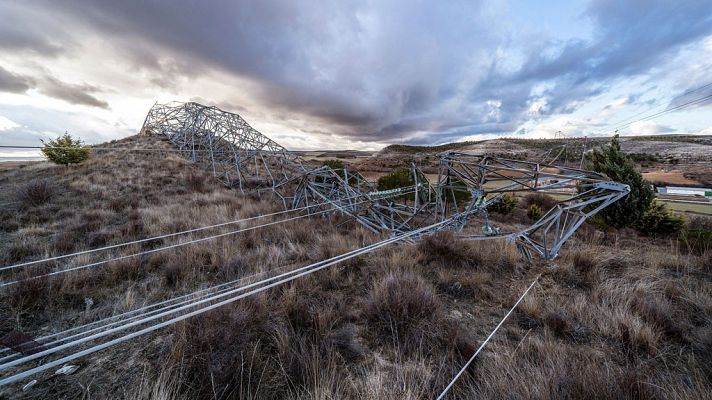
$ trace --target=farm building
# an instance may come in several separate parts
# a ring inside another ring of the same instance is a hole
[[[656,191],[661,194],[675,195],[696,196],[712,197],[712,188],[685,187],[668,186],[662,187],[656,187]]]

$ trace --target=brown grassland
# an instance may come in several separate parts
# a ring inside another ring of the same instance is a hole
[[[436,397],[536,276],[542,274],[538,284],[454,387],[449,398],[538,399],[712,399],[712,251],[693,251],[676,237],[648,238],[631,231],[601,231],[587,224],[567,244],[559,260],[525,262],[511,244],[504,242],[464,242],[445,232],[418,242],[387,247],[83,359],[76,374],[46,379],[24,392],[21,383],[0,388],[0,398],[106,399],[111,398],[170,399],[307,399],[415,399]],[[208,173],[173,153],[113,151],[96,154],[84,164],[66,167],[42,163],[0,171],[0,256],[2,265],[103,246],[280,210],[277,202],[238,194],[218,184]],[[37,336],[79,325],[214,284],[263,271],[302,266],[375,242],[380,239],[352,222],[340,226],[325,219],[313,218],[278,225],[18,285],[0,293],[0,336],[17,329]],[[170,146],[156,139],[136,137],[108,144],[118,148]],[[503,226],[526,217],[522,205],[512,216],[493,218]],[[69,267],[102,259],[86,255],[70,261]],[[64,264],[27,269],[36,274]],[[123,252],[146,249],[138,245]]]

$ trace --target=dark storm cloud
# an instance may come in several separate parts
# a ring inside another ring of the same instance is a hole
[[[547,56],[548,52],[534,49],[520,71],[511,77],[516,80],[539,80],[557,78],[564,78],[574,84],[578,84],[613,77],[624,77],[644,72],[673,55],[672,51],[679,49],[682,44],[688,43],[712,32],[712,3],[706,0],[692,0],[675,2],[642,0],[632,1],[599,0],[591,2],[585,14],[594,23],[596,28],[593,40],[589,42],[576,39],[562,44],[550,43],[548,47],[562,47],[558,55],[554,57]]]
[[[55,15],[46,12],[41,8],[33,9],[28,7],[22,2],[13,2],[7,1],[0,3],[0,15],[2,15],[2,23],[0,23],[0,50],[7,51],[31,52],[45,56],[53,57],[74,46],[74,42],[65,30],[67,26]]]
[[[100,92],[101,90],[94,86],[86,84],[77,85],[64,82],[52,77],[46,76],[39,87],[39,91],[48,96],[60,99],[72,104],[84,105],[101,108],[108,109],[109,107],[108,103],[93,96],[91,93]]]
[[[258,100],[277,115],[300,114],[333,126],[333,131],[358,140],[439,142],[477,133],[514,133],[526,120],[574,112],[581,102],[612,89],[616,79],[643,74],[673,57],[683,46],[712,33],[712,2],[707,0],[665,1],[592,0],[582,17],[592,22],[592,37],[562,41],[520,31],[526,40],[503,30],[504,23],[478,3],[443,3],[435,7],[409,2],[376,2],[368,5],[358,2],[296,2],[283,0],[202,2],[78,0],[67,2],[39,1],[45,10],[81,26],[89,27],[121,49],[138,69],[154,71],[150,82],[167,88],[213,68],[259,82]],[[56,89],[54,96],[99,107],[105,106],[85,88],[72,86]],[[496,55],[499,51],[523,53],[523,60],[514,65]],[[532,115],[531,106],[540,101],[544,104]]]
[[[188,59],[196,66],[206,65],[256,80],[263,85],[258,95],[262,103],[275,109],[301,113],[340,126],[353,137],[383,135],[380,139],[388,140],[388,132],[400,133],[402,121],[439,106],[447,94],[456,91],[462,71],[453,74],[449,71],[473,56],[483,56],[498,43],[480,21],[478,4],[439,7],[435,9],[420,7],[379,6],[378,16],[371,15],[368,7],[353,3],[319,3],[307,4],[284,1],[190,3],[178,7],[169,2],[150,2],[77,1],[68,3],[42,3],[47,6],[74,17],[78,23],[88,24],[122,45],[142,67],[160,69],[153,54],[159,53],[178,59]],[[434,29],[435,25],[446,26],[454,19],[453,30]],[[168,87],[170,79],[153,82]],[[474,37],[477,44],[475,49],[467,49]]]
[[[101,89],[95,86],[84,84],[79,85],[67,83],[59,80],[49,75],[36,79],[19,74],[12,73],[0,66],[0,92],[23,93],[31,89],[36,89],[47,96],[63,100],[69,103],[108,109],[109,107],[108,103],[93,96],[92,93],[101,92]]]
[[[24,76],[12,73],[0,66],[0,92],[23,93],[30,89],[30,88],[34,86],[34,82],[31,78]]]

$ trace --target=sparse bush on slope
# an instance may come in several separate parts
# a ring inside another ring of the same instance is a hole
[[[685,225],[684,217],[675,213],[668,209],[664,203],[654,202],[649,208],[640,218],[636,223],[635,228],[642,233],[649,236],[662,235],[677,234],[681,232]]]
[[[558,201],[551,196],[544,193],[534,192],[536,193],[530,193],[525,196],[522,201],[522,204],[525,209],[527,209],[532,205],[536,205],[543,211],[547,211],[557,205]]]
[[[25,184],[19,187],[16,194],[16,197],[23,206],[34,207],[41,205],[50,201],[56,194],[58,190],[56,186],[48,180],[44,179],[38,179]]]
[[[396,339],[399,347],[406,353],[411,353],[431,344],[426,342],[442,336],[443,307],[432,285],[413,273],[392,273],[376,283],[369,293],[365,308],[365,312],[370,326],[375,329],[387,343],[391,337]]]
[[[509,194],[505,194],[499,201],[495,203],[488,207],[488,211],[505,215],[512,213],[519,205],[519,200],[513,196]]]
[[[65,134],[56,139],[45,142],[43,141],[44,147],[40,150],[49,160],[56,164],[66,165],[80,163],[90,158],[90,149],[84,145],[81,140],[72,138],[66,131]]]
[[[531,220],[536,221],[540,219],[543,215],[543,214],[542,210],[540,206],[536,204],[531,204],[527,209],[527,215]]]

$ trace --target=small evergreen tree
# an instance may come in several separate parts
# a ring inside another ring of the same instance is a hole
[[[78,139],[73,139],[66,131],[65,134],[54,140],[51,140],[47,142],[42,141],[44,148],[40,149],[43,155],[56,164],[66,165],[74,163],[80,163],[86,160],[90,157],[90,149],[84,145],[82,141]]]
[[[324,166],[327,166],[334,170],[338,172],[342,175],[344,169],[344,165],[343,161],[336,159],[332,159],[328,160],[325,160],[323,163]]]
[[[493,204],[488,207],[488,211],[492,212],[506,215],[511,213],[519,204],[519,200],[513,196],[509,194],[504,194],[501,199],[497,202]]]
[[[543,213],[540,206],[536,204],[532,204],[528,207],[527,212],[527,216],[532,220],[539,220],[543,215]]]
[[[377,189],[380,191],[400,188],[407,187],[413,185],[413,180],[410,172],[407,168],[403,168],[393,172],[380,177],[377,181]]]
[[[408,168],[402,168],[389,174],[384,175],[377,180],[377,190],[381,191],[415,186],[416,183],[412,173]],[[422,185],[419,190],[422,194],[425,191],[430,190],[429,186],[424,184],[427,180],[425,176],[420,172],[418,172],[418,182]],[[415,193],[410,193],[396,197],[402,199],[415,200]]]
[[[649,208],[636,223],[635,227],[643,234],[653,236],[671,234],[677,234],[681,232],[685,225],[684,217],[677,214],[668,209],[663,203],[653,202]]]
[[[395,189],[409,187],[414,185],[414,181],[409,170],[406,167],[381,177],[377,181],[377,188],[379,191]],[[408,194],[395,197],[400,198],[413,200],[415,198],[414,194]]]
[[[654,196],[651,186],[636,169],[634,164],[631,160],[621,149],[618,135],[615,135],[609,145],[594,150],[589,157],[588,169],[604,174],[614,181],[629,185],[631,190],[628,196],[608,206],[599,213],[601,220],[607,225],[618,228],[633,226],[639,220],[650,207]]]

